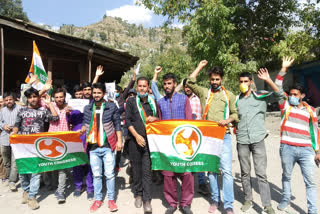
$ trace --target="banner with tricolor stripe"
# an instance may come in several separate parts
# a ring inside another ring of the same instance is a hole
[[[148,141],[153,170],[165,170],[179,173],[188,172],[200,172],[204,171],[219,172],[219,168],[220,154],[222,149],[223,141],[226,129],[218,125],[217,123],[209,121],[189,120],[164,120],[147,124],[146,127]]]
[[[19,174],[37,173],[56,170],[74,167],[83,164],[88,163],[88,157],[84,150],[83,144],[80,138],[80,133],[76,132],[47,132],[43,133],[24,135],[11,135],[9,139],[16,161],[16,163]]]
[[[29,72],[25,80],[26,83],[29,83],[30,79],[30,73],[31,73],[37,76],[38,80],[38,82],[33,84],[33,87],[39,90],[41,90],[48,79],[48,76],[45,70],[41,57],[40,53],[36,44],[34,40],[33,43],[33,54],[32,61],[30,67]]]

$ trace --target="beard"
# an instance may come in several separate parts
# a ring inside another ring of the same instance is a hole
[[[214,90],[220,89],[218,88],[222,85],[215,84],[211,84],[211,88]]]
[[[176,88],[172,88],[172,90],[170,91],[165,90],[165,94],[168,96],[170,96],[174,93],[175,89]]]
[[[101,103],[99,102],[103,101],[104,97],[101,97],[101,98],[97,100],[97,98],[94,98],[94,102],[97,103]]]

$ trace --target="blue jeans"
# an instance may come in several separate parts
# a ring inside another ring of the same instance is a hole
[[[316,202],[317,197],[316,196],[316,185],[314,181],[314,167],[315,163],[314,159],[315,153],[312,147],[305,147],[293,146],[285,144],[280,144],[280,154],[283,172],[282,174],[282,178],[283,194],[282,203],[290,203],[291,197],[291,177],[293,168],[296,162],[300,166],[302,174],[303,175],[306,188],[307,201],[308,207],[308,213],[311,214],[317,213]]]
[[[19,175],[19,176],[21,183],[21,188],[24,190],[22,191],[28,192],[28,198],[35,198],[38,192],[40,185],[40,176],[42,176],[38,173],[39,174],[23,174]]]
[[[231,208],[233,208],[234,196],[233,182],[232,167],[232,146],[231,135],[229,134],[225,134],[223,143],[223,147],[221,152],[220,161],[220,169],[222,173],[223,189],[224,209]],[[214,202],[220,202],[221,198],[220,197],[220,189],[218,184],[217,173],[209,172],[208,175],[211,191],[211,197]]]
[[[109,200],[114,200],[115,190],[115,174],[114,170],[115,164],[115,153],[109,148],[102,147],[94,150],[90,151],[90,163],[92,171],[93,176],[94,194],[95,200],[103,201],[102,200],[102,168],[103,170],[102,164],[104,164],[104,174],[106,178],[107,194],[108,201]]]

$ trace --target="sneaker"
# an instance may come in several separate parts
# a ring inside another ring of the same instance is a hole
[[[289,208],[289,203],[285,201],[281,201],[278,205],[277,208],[278,210],[283,211],[287,210],[288,206]]]
[[[23,194],[22,198],[21,203],[24,204],[28,203],[28,192],[24,191],[23,190]]]
[[[64,203],[66,201],[64,193],[55,192],[55,196],[57,199],[58,203]]]
[[[35,210],[39,208],[40,207],[37,201],[34,197],[30,198],[28,200],[28,205],[30,209]]]
[[[226,211],[226,214],[234,214],[233,209],[232,208],[228,208],[224,211]]]
[[[17,191],[17,188],[15,183],[13,182],[9,182],[9,189],[13,192]]]
[[[146,214],[147,213],[152,213],[152,210],[151,201],[147,201],[143,202],[144,213]]]
[[[266,208],[265,206],[263,212],[267,214],[275,214],[275,213],[274,209],[270,206],[266,206]]]
[[[208,210],[209,213],[215,213],[215,212],[218,208],[218,203],[214,201],[210,206]]]
[[[210,193],[210,192],[206,184],[199,184],[199,188],[198,192],[204,195],[209,195]]]
[[[242,206],[241,209],[242,212],[246,212],[247,211],[253,206],[252,201],[246,200]]]
[[[92,201],[94,198],[94,192],[87,192],[87,200]]]
[[[180,208],[180,211],[184,214],[193,214],[193,213],[190,208],[190,206],[187,206]]]
[[[170,205],[169,209],[168,207],[165,213],[166,214],[172,214],[178,209],[175,207],[171,207]]]
[[[108,203],[108,207],[110,211],[110,212],[114,212],[118,210],[118,208],[114,200],[109,200]]]
[[[73,196],[77,198],[81,196],[81,189],[75,189],[74,194],[73,192]]]
[[[94,212],[99,208],[101,207],[102,203],[102,201],[95,200],[91,207],[90,208],[90,212]]]
[[[142,197],[140,196],[136,196],[134,204],[136,208],[141,208],[142,204]]]

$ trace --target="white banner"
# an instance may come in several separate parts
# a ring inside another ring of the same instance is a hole
[[[84,111],[84,107],[89,104],[90,100],[88,99],[70,99],[68,102],[68,107],[69,105],[72,109],[73,110],[78,110],[83,113]]]

